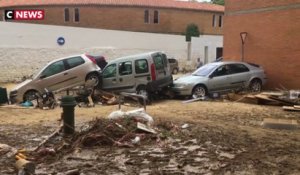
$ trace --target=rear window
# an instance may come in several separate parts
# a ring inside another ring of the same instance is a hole
[[[140,60],[136,60],[135,63],[135,71],[137,74],[148,73],[149,71],[148,67],[148,63],[146,59],[142,59]]]
[[[162,56],[164,67],[167,67],[168,63],[167,56],[164,54],[162,54]]]
[[[245,65],[241,64],[233,64],[229,66],[231,67],[230,68],[232,72],[233,73],[239,73],[248,72],[249,70]]]
[[[157,54],[158,55],[154,55],[153,58],[156,70],[159,70],[164,68],[164,65],[162,56]]]
[[[73,68],[82,64],[84,64],[84,62],[85,62],[83,58],[79,57],[71,57],[73,58],[68,58],[66,61],[69,69]]]

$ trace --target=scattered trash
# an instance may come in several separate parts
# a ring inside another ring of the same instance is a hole
[[[153,123],[154,122],[152,117],[146,113],[144,109],[142,108],[138,109],[125,112],[121,111],[122,110],[115,111],[110,114],[109,113],[108,119],[114,120],[122,118],[134,118],[138,120],[141,120],[146,121],[148,126],[151,126]]]
[[[241,94],[231,93],[227,94],[228,99],[237,102],[241,102],[253,104],[261,104],[280,105],[295,105],[300,104],[300,97],[298,93],[300,92],[300,91],[293,90],[289,91],[285,90],[286,91],[278,91],[266,92],[262,92],[258,94]]]
[[[136,136],[131,142],[134,144],[139,144],[141,139],[139,136]]]
[[[180,127],[183,129],[187,129],[189,126],[189,124],[184,124]]]
[[[65,175],[79,175],[80,173],[79,169],[75,169],[71,170],[68,170],[68,171],[63,174]]]
[[[34,104],[30,101],[26,101],[20,105],[24,106],[22,107],[32,107],[33,105]]]
[[[37,153],[41,156],[51,155],[55,155],[56,151],[52,148],[41,148],[43,149],[39,149]]]
[[[300,90],[290,90],[289,93],[289,98],[293,100],[298,99],[300,99]]]
[[[9,158],[13,157],[18,151],[17,149],[6,144],[0,144],[0,157],[3,155],[5,155]]]
[[[137,122],[137,128],[146,132],[153,133],[151,134],[156,134],[157,132],[153,129],[148,126],[145,125],[139,122]]]
[[[197,101],[198,101],[202,100],[200,101],[207,100],[207,97],[205,96],[203,97],[202,97],[194,99],[187,100],[182,102],[183,103],[189,103]]]
[[[34,163],[18,156],[16,156],[17,160],[15,164],[16,169],[17,167],[18,173],[18,174],[27,175],[35,174],[35,169],[36,167]]]
[[[300,112],[300,108],[296,107],[295,108],[296,104],[295,106],[283,106],[283,108],[282,106],[283,110],[288,111]]]

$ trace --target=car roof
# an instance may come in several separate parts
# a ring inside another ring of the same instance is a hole
[[[76,54],[78,55],[73,55],[59,58],[53,60],[47,63],[50,64],[51,64],[55,62],[69,58],[76,57],[80,57],[78,56],[82,57],[86,54]]]
[[[219,65],[217,66],[221,65],[232,64],[249,64],[245,62],[233,61],[223,61],[221,62],[214,62],[209,64],[214,65]]]
[[[110,61],[110,63],[119,62],[117,61],[124,60],[128,60],[133,58],[137,58],[138,59],[142,57],[148,57],[155,53],[164,53],[160,51],[151,51],[153,52],[148,52],[144,53],[131,55],[117,58],[113,60]]]
[[[50,63],[52,63],[58,61],[63,60],[67,58],[77,57],[80,56],[81,57],[85,55],[86,54],[79,54],[75,55],[72,55],[64,57],[58,58],[55,59],[49,62]]]

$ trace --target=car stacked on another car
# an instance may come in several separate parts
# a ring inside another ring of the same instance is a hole
[[[31,79],[26,80],[15,87],[10,93],[10,100],[12,103],[25,101],[33,99],[37,93],[42,94],[48,91],[59,91],[68,89],[77,86],[84,85],[87,80],[92,79],[95,81],[96,86],[100,84],[101,78],[100,79],[101,71],[100,67],[104,67],[107,64],[104,57],[100,56],[93,56],[82,54],[83,55],[78,55],[67,57],[62,58],[54,60],[49,63],[44,67]]]
[[[186,96],[190,96],[193,98],[197,98],[202,97],[214,92],[223,92],[235,90],[239,90],[244,88],[248,88],[252,91],[257,92],[261,91],[262,87],[266,81],[266,76],[263,69],[257,65],[243,62],[213,62],[215,63],[210,63],[203,66],[198,69],[190,75],[178,78],[174,82],[172,89],[177,95]]]

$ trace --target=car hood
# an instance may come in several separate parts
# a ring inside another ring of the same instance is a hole
[[[174,84],[188,84],[197,83],[207,80],[207,77],[200,76],[188,75],[186,76],[184,76],[179,78],[174,81]]]
[[[16,85],[12,90],[12,91],[17,90],[24,86],[28,84],[32,81],[32,79],[28,79]]]

